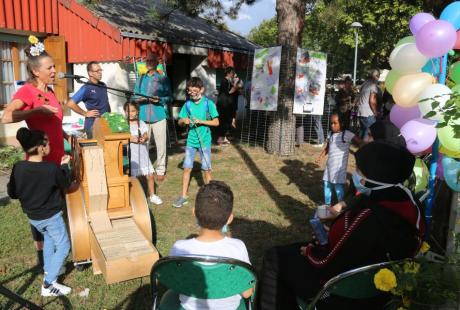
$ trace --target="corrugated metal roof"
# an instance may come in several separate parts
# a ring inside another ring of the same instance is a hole
[[[119,0],[105,0],[100,4],[90,8],[95,14],[103,18],[117,26],[120,30],[123,36],[129,36],[153,40],[168,42],[168,43],[221,48],[228,48],[233,50],[252,51],[259,46],[249,41],[243,37],[231,32],[219,29],[218,27],[209,23],[204,18],[194,18],[190,17],[178,10],[173,11],[167,20],[162,21],[152,18],[149,14],[151,7],[143,0],[135,0],[131,1]],[[155,3],[156,10],[161,14],[169,11],[169,9],[160,4],[158,0],[147,2],[151,3]]]
[[[26,31],[58,34],[58,5],[57,0],[24,0],[20,1],[16,0],[0,0],[0,28],[5,28],[13,30]]]

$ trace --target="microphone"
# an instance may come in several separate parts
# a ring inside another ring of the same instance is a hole
[[[73,79],[87,79],[86,77],[78,75],[74,75],[66,73],[60,72],[56,76],[60,79],[66,79],[64,78]]]

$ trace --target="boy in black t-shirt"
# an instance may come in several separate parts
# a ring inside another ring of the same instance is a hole
[[[43,161],[43,157],[49,154],[50,146],[48,138],[42,131],[19,128],[16,137],[27,155],[27,160],[21,161],[15,164],[7,187],[9,196],[14,199],[19,199],[24,212],[33,226],[44,235],[44,281],[41,291],[41,296],[58,296],[70,294],[71,288],[61,284],[57,283],[57,278],[70,249],[70,244],[62,214],[62,210],[65,205],[62,191],[70,186],[71,182],[68,165],[70,157],[66,155],[62,157],[60,169],[55,163]]]

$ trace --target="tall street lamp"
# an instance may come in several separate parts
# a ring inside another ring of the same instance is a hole
[[[354,29],[355,41],[355,52],[354,63],[353,80],[353,84],[356,85],[356,80],[357,62],[358,43],[359,38],[358,37],[358,29],[363,27],[361,23],[357,22],[353,22],[350,27]]]

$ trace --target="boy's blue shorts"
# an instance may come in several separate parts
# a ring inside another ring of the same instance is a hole
[[[201,169],[205,171],[211,170],[211,147],[199,148],[191,147],[186,145],[185,150],[185,156],[183,164],[183,168],[186,169],[192,169],[193,167],[195,156],[197,151],[199,153],[201,161]]]

